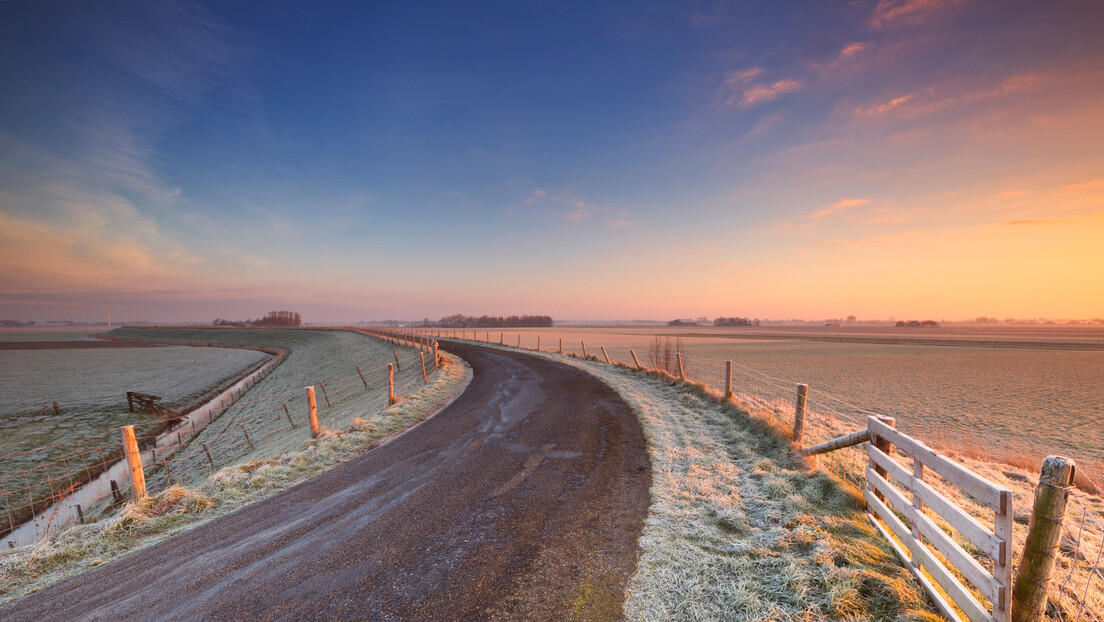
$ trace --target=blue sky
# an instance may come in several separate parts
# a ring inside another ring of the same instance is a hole
[[[1083,288],[1104,275],[1104,154],[1104,37],[1104,10],[1099,2],[1030,3],[927,0],[785,3],[427,3],[67,2],[11,0],[0,9],[0,317],[99,320],[109,302],[120,318],[174,321],[254,317],[276,308],[292,308],[315,322],[470,314],[541,313],[564,319],[615,319],[729,315],[761,317],[1100,317],[1104,298]]]

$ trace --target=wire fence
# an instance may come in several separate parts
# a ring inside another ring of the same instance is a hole
[[[732,362],[688,355],[679,351],[677,342],[656,341],[639,350],[622,346],[605,347],[580,341],[569,342],[558,338],[550,339],[519,332],[463,329],[425,329],[434,337],[468,340],[591,360],[661,373],[701,385],[723,398],[726,388],[731,388],[732,399],[754,416],[768,420],[773,426],[792,435],[795,428],[799,381],[774,376]],[[1055,559],[1055,569],[1048,587],[1047,618],[1051,620],[1104,622],[1104,498],[1073,492]],[[812,387],[807,387],[801,445],[807,447],[832,440],[866,427],[867,417],[882,415]],[[817,466],[861,489],[867,485],[865,473],[869,458],[861,444],[817,455]],[[1026,534],[1028,514],[1017,514],[1014,532],[1014,551],[1021,551]],[[915,436],[945,438],[951,432],[912,425],[909,432]],[[980,517],[992,512],[952,493],[949,484],[944,490]],[[978,555],[978,562],[992,564],[986,556]],[[966,449],[971,445],[968,438],[961,441]],[[933,483],[940,484],[938,476],[932,476]],[[729,364],[731,368],[731,383],[728,387]]]
[[[271,458],[302,446],[312,435],[306,387],[269,394],[250,392],[280,360],[272,359],[271,365],[258,369],[207,404],[181,416],[171,412],[172,418],[153,420],[132,426],[138,441],[147,493],[156,494],[174,484],[193,485],[224,467],[238,461]],[[83,522],[89,514],[121,503],[134,496],[134,486],[124,459],[122,425],[97,435],[0,457],[0,464],[19,464],[0,475],[0,528],[10,548],[29,543],[72,522]],[[420,391],[438,369],[438,359],[430,341],[387,330],[350,327],[346,329],[393,343],[392,359],[365,369],[355,365],[343,376],[313,378],[320,432],[345,430],[357,419],[385,410],[393,400]]]

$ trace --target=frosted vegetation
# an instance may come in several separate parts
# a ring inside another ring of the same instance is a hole
[[[188,328],[184,329],[122,329],[111,332],[112,336],[134,339],[154,338],[173,341],[212,343],[251,347],[281,347],[289,352],[287,359],[200,433],[188,446],[174,457],[174,478],[184,480],[185,485],[205,478],[210,472],[209,451],[216,466],[224,464],[242,452],[245,446],[242,428],[250,430],[255,448],[248,453],[253,457],[269,457],[291,450],[310,437],[307,415],[308,408],[305,387],[315,386],[319,421],[323,427],[333,430],[345,429],[359,413],[383,410],[387,405],[386,366],[395,362],[394,351],[398,351],[401,363],[395,377],[397,394],[402,395],[423,387],[417,350],[398,347],[358,333],[335,330],[283,330]],[[154,486],[168,485],[164,473],[156,471],[149,478]],[[297,426],[294,430],[281,429],[288,423],[284,405]],[[367,391],[357,372],[359,366],[371,386]]]
[[[405,394],[397,404],[378,409],[349,407],[349,424],[342,428],[325,430],[317,440],[306,438],[287,451],[266,457],[248,456],[187,487],[174,485],[142,501],[128,503],[118,510],[105,510],[89,524],[73,526],[30,547],[0,552],[0,603],[37,591],[93,567],[98,566],[212,520],[284,490],[333,468],[382,443],[438,410],[463,391],[471,377],[470,369],[457,358],[443,354],[442,366],[425,387],[418,386],[419,391]],[[342,333],[322,333],[339,336],[332,344],[346,343]],[[348,332],[351,337],[367,339]]]
[[[813,472],[790,456],[787,431],[772,423],[771,413],[751,413],[698,384],[678,382],[674,377],[569,356],[543,355],[580,368],[612,386],[635,411],[645,431],[653,464],[651,503],[640,540],[641,553],[625,607],[626,618],[637,621],[830,620],[941,620],[928,606],[923,592],[864,516],[861,499],[824,472]]]
[[[83,443],[74,441],[102,435],[119,426],[137,424],[154,420],[150,415],[128,412],[126,391],[149,393],[163,397],[162,406],[175,409],[194,404],[223,382],[236,378],[270,357],[266,353],[240,349],[177,347],[77,350],[0,350],[0,395],[5,396],[0,406],[0,457],[43,448],[53,448],[0,460],[0,476],[19,471],[119,439],[93,439]],[[51,407],[57,401],[60,415]]]

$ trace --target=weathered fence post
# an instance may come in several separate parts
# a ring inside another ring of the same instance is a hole
[[[440,361],[439,345],[436,339],[433,343],[433,351],[434,369],[437,369],[439,367]]]
[[[519,332],[517,342],[517,348],[519,348],[520,350],[521,344],[521,335]]]
[[[638,370],[642,370],[643,368],[640,363],[634,349],[629,349],[635,364]]]
[[[682,357],[681,352],[676,352],[678,367],[679,378],[681,381],[685,381],[685,376]]]
[[[392,364],[388,364],[388,398],[389,404],[395,404],[397,400],[394,387],[394,369]]]
[[[134,490],[135,499],[140,499],[146,496],[146,490],[144,473],[137,441],[133,426],[123,426],[124,450]]]
[[[608,364],[612,364],[609,357],[607,352],[604,346],[601,346],[601,350],[605,359],[607,363]]]
[[[733,397],[732,384],[732,361],[728,360],[726,363],[726,369],[725,390],[724,395],[725,399],[729,399]]]
[[[364,386],[367,391],[369,389],[368,384],[359,366],[356,366],[356,369]]]
[[[562,355],[563,353],[563,341],[562,336],[560,339],[559,337],[559,342],[558,353]]]
[[[1069,496],[1069,487],[1073,481],[1076,468],[1073,460],[1059,456],[1049,456],[1043,461],[1039,483],[1036,489],[1033,509],[1023,550],[1015,579],[1012,602],[1012,622],[1034,622],[1043,619],[1046,607],[1048,587],[1051,573],[1055,564],[1063,528],[1063,523]]]
[[[296,427],[285,402],[282,405],[289,423],[294,430]]]
[[[252,442],[249,436],[246,428],[243,424],[239,424],[239,428],[240,427],[246,440],[251,452],[256,450],[255,449]]]
[[[585,345],[585,341],[581,341],[582,351],[584,359],[585,358],[589,358],[586,349]]]
[[[317,438],[319,434],[319,425],[317,417],[317,407],[314,387],[311,386],[306,389],[307,393],[309,417],[310,429],[312,438]]]
[[[539,335],[537,337],[536,347],[536,351],[539,352],[541,348],[540,347],[541,339]]]
[[[892,444],[886,439],[879,437],[872,431],[870,433],[872,444],[888,456],[892,451]],[[878,415],[877,419],[889,427],[895,428],[895,418],[886,416]],[[888,478],[888,472],[882,467],[875,465],[874,472],[883,478]],[[868,483],[868,488],[873,491],[876,497],[880,500],[884,501],[884,495],[875,489],[872,485]]]
[[[320,382],[319,385],[322,390],[323,395],[325,401],[328,408],[332,407],[331,403],[328,397],[328,393],[326,390],[324,382]]]
[[[499,345],[504,345],[504,333],[502,332],[500,332],[500,340]]]
[[[793,428],[792,440],[796,443],[800,444],[802,440],[806,413],[808,385],[804,384],[798,384],[795,409],[795,416]]]
[[[401,372],[401,366],[399,362],[399,358],[397,354],[397,349],[393,349],[393,353],[395,360],[395,369],[400,372]]]
[[[424,353],[423,352],[419,352],[420,357],[421,361],[421,369],[423,377],[424,384],[428,383]]]

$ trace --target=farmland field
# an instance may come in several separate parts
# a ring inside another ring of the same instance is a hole
[[[1025,444],[1041,452],[1062,453],[1081,460],[1104,461],[1104,407],[1097,386],[1104,373],[1104,332],[1098,327],[999,327],[917,330],[876,327],[833,329],[821,327],[784,328],[642,327],[521,329],[479,330],[477,337],[511,345],[533,348],[540,336],[542,351],[556,351],[562,338],[565,352],[580,353],[584,339],[590,355],[602,357],[599,346],[605,346],[612,360],[633,364],[629,350],[634,348],[643,365],[656,367],[651,351],[655,338],[681,340],[687,375],[723,388],[724,361],[731,360],[735,366],[733,390],[779,402],[792,401],[797,382],[810,384],[810,405],[859,424],[867,411],[897,417],[898,427],[925,437],[963,437],[992,448],[1022,448]]]
[[[393,350],[397,350],[401,363],[395,379],[397,392],[402,395],[421,388],[423,383],[417,350],[391,345],[364,335],[342,330],[290,330],[183,328],[146,329],[142,328],[124,328],[113,331],[108,335],[129,339],[152,339],[179,342],[213,343],[249,347],[279,347],[290,351],[287,359],[198,434],[192,442],[173,457],[173,475],[192,482],[206,476],[214,464],[224,464],[246,457],[271,457],[296,448],[311,437],[305,422],[307,409],[305,387],[316,386],[318,414],[321,425],[329,429],[345,429],[356,418],[387,407],[386,365],[395,361]],[[156,487],[165,475],[156,471],[148,476]],[[357,366],[364,373],[364,380],[357,374]]]
[[[223,381],[239,374],[270,356],[250,349],[171,347],[88,350],[28,350],[0,351],[0,395],[5,396],[0,406],[0,457],[105,434],[119,426],[151,421],[151,415],[129,412],[125,395],[128,390],[161,395],[162,405],[172,408],[189,404]],[[95,441],[64,445],[55,450],[0,460],[0,475],[21,470],[36,462],[47,462],[56,456],[103,444]],[[52,402],[58,402],[60,415],[52,409]]]

